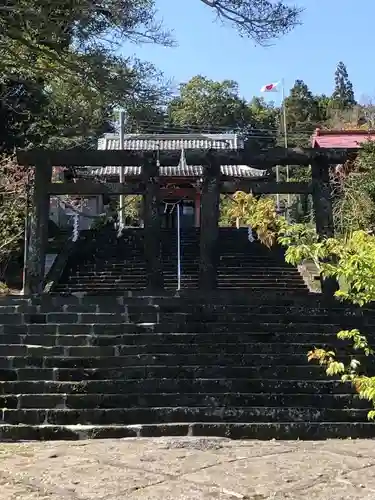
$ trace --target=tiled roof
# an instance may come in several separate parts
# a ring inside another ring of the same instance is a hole
[[[231,134],[226,134],[127,134],[124,138],[124,145],[123,149],[134,150],[172,150],[195,149],[236,149],[240,146],[237,134]],[[103,150],[113,150],[120,149],[120,144],[119,135],[111,134],[105,134],[98,142],[98,149]]]
[[[199,177],[203,175],[203,166],[189,166],[161,166],[159,170],[160,176],[183,177]],[[238,177],[262,177],[266,172],[246,166],[226,165],[228,166],[221,166],[221,171],[223,175]],[[121,167],[109,166],[106,167],[90,168],[88,174],[94,176],[115,177],[119,176],[120,170]],[[124,167],[124,176],[139,176],[141,173],[141,166],[131,166],[129,167]]]
[[[224,134],[129,134],[124,136],[124,150],[142,151],[153,150],[170,150],[181,151],[181,156],[179,165],[175,166],[160,166],[159,172],[161,176],[182,177],[199,177],[203,175],[203,167],[198,165],[187,165],[184,150],[193,149],[236,149],[243,147],[243,143],[238,138],[237,134],[228,133]],[[263,177],[267,171],[260,170],[244,165],[226,165],[221,167],[222,174],[225,175],[239,177]],[[120,143],[119,136],[114,134],[105,134],[98,142],[98,150],[115,150],[120,149]],[[120,167],[108,166],[95,168],[91,167],[87,167],[87,171],[88,175],[97,176],[114,177],[119,176]],[[124,175],[131,176],[136,176],[141,174],[141,166],[124,167]]]
[[[365,142],[368,140],[375,140],[375,131],[345,130],[325,130],[317,129],[312,138],[312,145],[316,148],[353,148],[360,147],[361,143]]]

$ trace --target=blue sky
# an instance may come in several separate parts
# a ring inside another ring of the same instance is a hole
[[[371,57],[373,41],[375,10],[375,0],[294,0],[296,4],[305,8],[302,19],[303,24],[268,48],[256,47],[251,40],[241,38],[234,29],[217,23],[213,11],[198,0],[157,0],[159,15],[164,21],[165,26],[172,29],[178,44],[178,48],[166,48],[149,44],[139,47],[132,45],[125,45],[121,51],[126,55],[134,55],[154,63],[169,78],[173,78],[176,83],[185,82],[195,75],[201,74],[215,80],[232,79],[239,83],[241,95],[248,99],[259,94],[260,86],[284,78],[286,90],[290,89],[296,79],[303,79],[314,93],[332,93],[334,73],[338,61],[343,60],[346,65],[358,99],[364,96],[375,98],[374,68]]]

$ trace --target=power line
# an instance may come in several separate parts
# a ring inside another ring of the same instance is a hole
[[[165,133],[180,133],[184,132],[213,134],[214,133],[239,133],[246,132],[282,134],[282,130],[277,127],[271,128],[266,127],[262,128],[258,127],[254,128],[246,126],[246,124],[242,127],[232,127],[224,125],[212,125],[208,124],[203,126],[195,124],[186,124],[182,125],[170,124],[153,120],[149,120],[145,119],[141,120],[132,120],[130,119],[128,124],[137,127],[147,126],[151,130],[161,130],[169,131]],[[307,130],[303,128],[288,129],[288,133],[301,133],[312,136],[314,130]]]

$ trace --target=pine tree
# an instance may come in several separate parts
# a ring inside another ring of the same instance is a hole
[[[306,84],[301,80],[296,80],[295,85],[291,88],[289,96],[285,100],[287,120],[287,125],[289,140],[291,146],[308,146],[310,142],[310,137],[312,132],[320,123],[320,111],[318,97],[314,96]]]
[[[344,63],[341,60],[338,64],[335,74],[335,87],[332,96],[332,102],[335,108],[344,110],[345,109],[352,108],[356,103],[354,95],[353,86],[349,79],[347,69]]]

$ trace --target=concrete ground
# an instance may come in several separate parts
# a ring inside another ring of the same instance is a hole
[[[0,500],[173,500],[185,499],[200,500],[220,499],[225,500],[241,499],[262,500],[269,499],[346,500],[350,499],[375,500],[375,446],[372,440],[334,440],[317,442],[279,441],[232,441],[220,439],[164,438],[160,439],[140,439],[10,444],[0,443]]]

